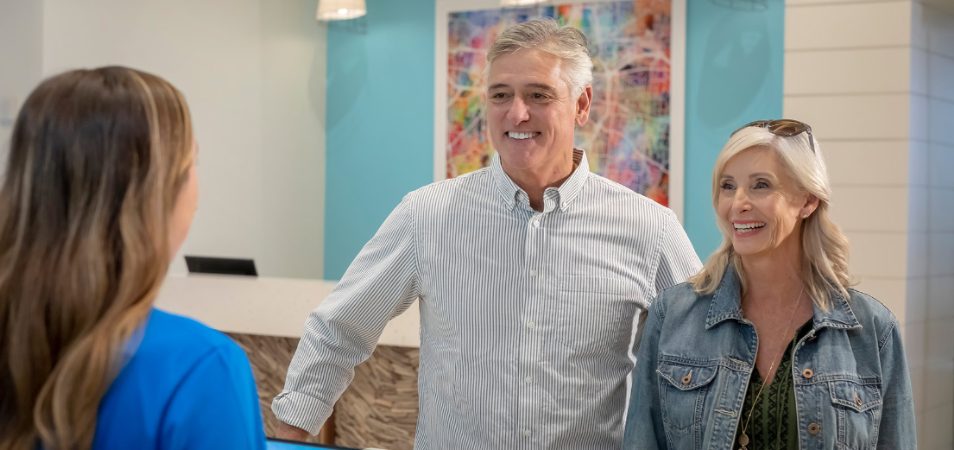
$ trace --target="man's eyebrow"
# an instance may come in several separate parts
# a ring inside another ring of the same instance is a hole
[[[541,83],[531,83],[527,85],[527,87],[539,89],[554,92],[557,90],[554,87],[547,84]]]
[[[526,87],[531,88],[554,92],[557,90],[548,84],[538,83],[531,83],[526,85]],[[488,90],[505,89],[510,88],[509,84],[501,83],[497,83],[492,85],[487,88]]]

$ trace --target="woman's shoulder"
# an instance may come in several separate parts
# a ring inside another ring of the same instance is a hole
[[[688,280],[665,289],[659,294],[654,302],[652,307],[657,309],[658,312],[663,312],[667,315],[680,312],[685,312],[694,307],[698,306],[698,300],[706,295],[699,294],[694,285]]]
[[[156,309],[154,309],[149,316],[142,342],[136,353],[136,357],[145,357],[178,360],[180,364],[192,360],[198,360],[215,352],[236,356],[244,354],[237,344],[224,334],[194,319]]]
[[[877,330],[898,326],[897,319],[890,309],[881,301],[873,296],[853,288],[848,288],[849,300],[849,305],[853,314],[860,324],[864,327],[872,326]]]
[[[896,320],[894,315],[890,310],[883,302],[871,295],[854,288],[848,288],[849,297],[849,301],[852,308],[856,314],[865,314],[882,321],[891,321]]]

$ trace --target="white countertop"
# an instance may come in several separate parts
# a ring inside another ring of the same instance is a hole
[[[156,301],[156,306],[167,311],[193,318],[221,331],[239,333],[300,338],[308,314],[334,290],[336,282],[332,281],[302,279],[213,275],[171,275],[166,279]],[[419,311],[415,303],[405,313],[390,322],[383,332],[379,344],[410,347],[419,347]]]

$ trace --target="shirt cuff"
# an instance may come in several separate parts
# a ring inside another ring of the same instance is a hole
[[[317,435],[324,423],[332,413],[333,405],[329,405],[323,401],[305,394],[289,391],[283,391],[274,398],[271,408],[276,417],[282,422],[306,430],[312,435]]]

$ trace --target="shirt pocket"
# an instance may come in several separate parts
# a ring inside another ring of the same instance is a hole
[[[656,371],[659,383],[661,411],[663,422],[670,439],[682,440],[676,435],[687,435],[686,431],[692,426],[704,423],[705,404],[707,396],[714,385],[713,381],[718,373],[719,361],[707,360],[690,361],[684,358],[670,359],[662,355]],[[689,439],[696,436],[684,436]]]
[[[637,309],[635,288],[623,280],[611,278],[582,276],[571,276],[562,280],[553,311],[556,315],[553,320],[557,325],[555,338],[573,352],[586,356],[601,356],[609,354],[627,355],[635,313]]]
[[[876,444],[882,408],[882,399],[880,387],[880,383],[863,383],[852,380],[837,380],[829,382],[830,395],[837,422],[837,441],[839,448],[856,449],[874,449]]]

